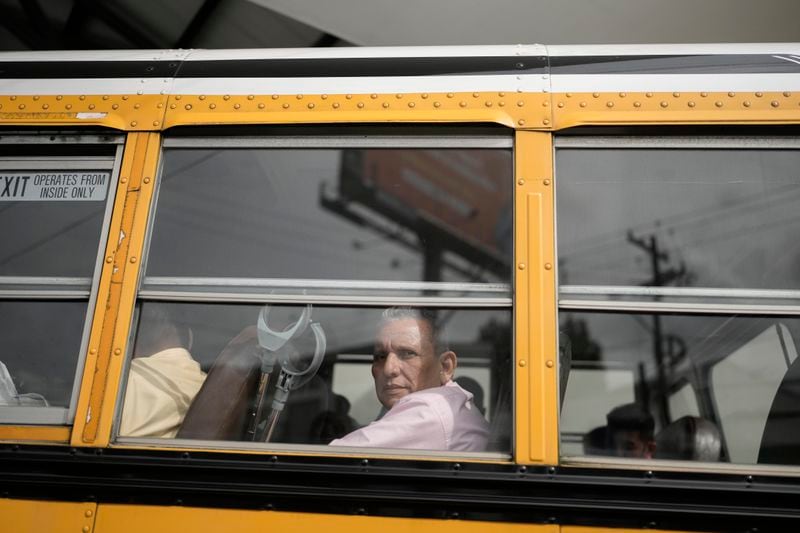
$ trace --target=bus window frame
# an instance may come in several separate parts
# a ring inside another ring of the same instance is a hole
[[[20,424],[42,426],[70,426],[74,422],[97,299],[104,254],[106,248],[122,161],[125,136],[119,133],[107,134],[84,133],[71,131],[54,131],[45,133],[17,133],[0,137],[0,145],[52,146],[69,145],[116,145],[115,153],[103,156],[71,156],[67,155],[17,156],[0,157],[0,170],[18,170],[35,168],[58,169],[107,170],[110,174],[103,214],[91,277],[23,276],[0,276],[0,300],[42,301],[65,300],[87,302],[68,407],[34,407],[0,406],[0,425]]]
[[[697,288],[617,285],[557,285],[557,316],[566,311],[591,312],[677,314],[683,315],[750,316],[761,317],[788,316],[800,319],[800,290],[701,287]],[[626,150],[644,149],[725,150],[800,150],[800,136],[759,135],[753,136],[744,131],[739,135],[690,135],[660,136],[656,134],[636,135],[560,135],[556,132],[553,136],[554,175],[558,177],[558,151],[567,149],[603,149]],[[626,469],[661,469],[665,470],[732,473],[745,472],[756,472],[800,475],[800,467],[788,465],[754,464],[719,462],[679,461],[656,459],[635,459],[609,456],[559,455],[559,464],[571,466],[609,466]],[[704,376],[686,375],[668,386],[666,393],[688,383],[692,388],[701,416],[708,416],[707,409],[713,409],[717,415],[713,385],[709,380],[705,392],[698,391],[692,379],[709,378],[718,361],[703,371]],[[726,438],[720,427],[723,450],[727,449]]]
[[[330,447],[326,445],[273,443],[170,438],[125,437],[118,434],[141,303],[167,302],[186,303],[254,303],[307,304],[355,307],[385,307],[396,305],[454,309],[468,311],[482,309],[508,311],[513,323],[515,312],[514,268],[509,264],[509,283],[484,283],[401,281],[323,280],[299,278],[224,278],[147,276],[151,240],[158,211],[160,189],[163,179],[164,152],[170,148],[231,149],[271,148],[276,149],[482,149],[509,150],[512,169],[506,179],[513,183],[516,170],[516,134],[510,129],[483,134],[473,131],[456,135],[462,128],[444,125],[440,127],[441,135],[394,132],[390,124],[367,127],[365,135],[276,135],[223,135],[201,132],[214,128],[202,128],[187,136],[163,136],[159,152],[158,168],[148,216],[125,360],[120,381],[112,427],[111,442],[114,447],[157,447],[171,449],[200,449],[218,452],[244,451],[265,454],[274,452],[338,456],[356,453],[360,456],[375,456],[429,460],[456,459],[507,463],[513,459],[515,426],[511,427],[511,449],[500,452],[462,452],[377,448]],[[420,289],[434,289],[438,291],[468,291],[486,296],[458,297],[415,296]],[[513,383],[515,368],[508,368],[512,421],[514,417]],[[273,289],[297,289],[287,294],[269,294]],[[515,350],[513,334],[509,339],[509,349],[513,360]],[[394,295],[371,296],[388,288]],[[204,285],[215,290],[203,291],[190,290]],[[310,287],[323,291],[319,295],[305,289]],[[359,131],[359,127],[343,126],[344,130]],[[382,133],[371,133],[377,128]]]

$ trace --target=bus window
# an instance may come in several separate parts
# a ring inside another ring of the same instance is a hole
[[[58,135],[9,135],[0,140],[0,222],[5,229],[0,237],[0,337],[4,340],[0,356],[0,421],[6,423],[45,424],[69,424],[73,416],[78,375],[84,351],[99,269],[98,254],[103,250],[122,139],[90,135],[65,137]]]
[[[800,294],[800,278],[794,265],[800,253],[795,235],[799,228],[790,199],[800,193],[796,170],[800,164],[800,143],[793,139],[777,138],[648,138],[571,137],[558,140],[556,154],[558,193],[559,291],[560,331],[570,340],[571,370],[561,415],[563,455],[650,459],[673,459],[746,464],[787,461],[788,452],[800,450],[800,433],[785,430],[800,416],[800,408],[780,401],[782,388],[792,389],[791,368],[796,356]],[[604,387],[621,366],[631,369],[633,397],[618,399]],[[587,366],[606,377],[591,383],[581,382],[580,374]],[[599,398],[597,404],[608,411],[595,413],[581,407],[582,398]],[[637,440],[641,446],[615,447],[620,435]],[[782,450],[776,461],[769,451]]]
[[[230,447],[324,445],[331,454],[342,446],[509,453],[511,414],[511,218],[512,163],[510,139],[492,135],[454,142],[445,135],[436,137],[285,137],[197,138],[177,136],[165,139],[161,174],[138,308],[138,321],[117,430],[120,441],[178,439],[182,446]],[[383,439],[386,425],[403,420],[402,410],[419,398],[436,403],[435,395],[461,403],[450,407],[478,436],[440,446],[417,427],[415,440]],[[397,340],[381,341],[395,334],[416,337],[420,346],[394,352]],[[177,384],[182,394],[157,399],[158,390],[168,383]],[[162,417],[156,406],[160,401],[171,410]],[[160,365],[167,349],[175,363]],[[412,333],[388,327],[402,322]],[[411,313],[403,321],[393,314]],[[403,401],[405,394],[425,392]]]

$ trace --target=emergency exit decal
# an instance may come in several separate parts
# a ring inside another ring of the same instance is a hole
[[[104,201],[111,176],[110,172],[96,171],[84,172],[10,172],[0,173],[0,201]]]

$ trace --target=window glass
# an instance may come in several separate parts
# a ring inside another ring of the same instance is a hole
[[[170,148],[164,151],[163,169],[146,273],[150,277],[290,278],[294,279],[489,282],[509,283],[512,248],[511,215],[512,151],[500,149],[289,149],[252,148],[230,149]]]
[[[791,449],[796,455],[800,450],[800,431],[787,429],[800,419],[800,406],[781,399],[797,392],[796,344],[800,334],[800,320],[784,317],[711,316],[641,313],[596,313],[572,312],[561,314],[561,329],[571,337],[573,365],[594,365],[593,373],[605,374],[605,379],[586,380],[572,370],[562,412],[562,425],[566,431],[584,430],[582,454],[638,458],[651,458],[733,462],[743,464],[763,463],[772,451]],[[614,380],[620,366],[634,369],[634,398],[620,398],[621,404],[613,406],[605,413],[587,409],[582,398],[599,398],[601,405],[608,392],[604,385]],[[701,382],[693,389],[684,382],[698,376]],[[678,394],[667,394],[675,386],[680,386]]]
[[[322,445],[343,446],[443,450],[441,427],[453,426],[447,434],[457,452],[510,451],[510,427],[511,309],[393,308],[310,305],[273,305],[224,303],[140,302],[137,327],[118,430],[121,438],[171,438],[207,441],[232,441],[249,446],[293,444]],[[414,391],[400,410],[387,411]]]
[[[600,285],[718,287],[768,289],[800,289],[800,272],[796,267],[800,254],[800,222],[795,209],[800,193],[800,150],[767,150],[565,148],[557,150],[556,161],[558,176],[558,227],[560,278],[563,285]]]
[[[0,232],[0,276],[90,277],[95,267],[101,228],[105,211],[108,188],[111,177],[110,171],[53,171],[47,170],[5,171],[0,168],[0,191],[9,188],[6,197],[0,192],[0,225],[14,230]]]
[[[79,355],[83,322],[86,314],[86,302],[56,301],[0,301],[0,336],[3,340],[2,356],[0,356],[0,405],[7,406],[58,407],[69,407],[70,399]]]

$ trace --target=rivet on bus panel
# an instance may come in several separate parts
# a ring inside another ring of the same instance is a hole
[[[339,103],[333,103],[333,106],[331,106],[335,109],[339,109],[340,105]]]
[[[304,97],[304,95],[302,94],[297,94],[296,97],[298,100],[302,100]]]
[[[520,126],[524,126],[525,125],[525,121],[524,119],[520,119],[519,118],[518,123]]]
[[[351,100],[353,98],[352,94],[347,94],[345,97],[346,99]]]
[[[248,100],[252,100],[254,99],[254,95],[248,95],[247,98]]]
[[[653,93],[651,92],[647,92],[645,96],[648,98],[649,98],[653,97]]]
[[[315,105],[314,103],[308,103],[307,106],[310,109],[314,109]]]
[[[605,105],[610,108],[614,107],[614,102],[610,101]]]
[[[115,354],[113,355],[119,355],[123,352],[122,351],[120,348],[116,348],[113,353]]]
[[[668,102],[664,101],[663,100],[660,104],[661,107],[664,108],[668,107]]]
[[[479,97],[479,93],[475,92],[472,94],[473,98],[477,98]]]
[[[595,92],[592,94],[593,98],[599,98],[600,94],[597,92]]]
[[[585,102],[580,102],[579,106],[582,108],[585,108],[587,105],[587,103]]]
[[[17,98],[18,97],[14,95],[13,94],[10,98],[11,101],[15,101]]]
[[[40,97],[37,95],[35,96],[33,96],[33,100],[36,101],[38,101]]]
[[[522,186],[523,184],[524,186],[525,180],[523,179],[519,179],[518,181],[518,185]]]
[[[791,93],[789,92],[783,92],[783,96],[788,98],[789,97],[791,96]]]
[[[778,101],[772,101],[771,104],[772,107],[779,107],[779,105],[780,105]]]
[[[546,263],[545,262],[544,267],[547,270],[551,270],[552,268],[552,264],[550,263]]]
[[[107,262],[105,263],[111,263],[113,261],[113,257],[112,256],[108,256],[105,261]]]
[[[545,179],[544,181],[543,179],[543,183],[545,186],[549,186],[551,182],[550,181],[549,179]]]
[[[135,263],[137,262],[137,258],[135,257],[131,257],[130,260],[131,263]]]
[[[524,101],[521,100],[517,102],[517,106],[519,107],[523,107],[525,105]]]
[[[201,101],[206,99],[206,96],[204,95],[200,95],[199,97],[199,101],[200,99]]]
[[[708,96],[708,92],[701,92],[701,97],[705,98],[706,97]]]
[[[459,104],[460,108],[461,106],[462,108],[467,106],[467,105],[466,101],[461,101]]]
[[[500,97],[504,97],[505,95],[505,93],[503,92],[499,92],[498,95]]]
[[[736,93],[734,92],[728,92],[728,97],[735,97]]]
[[[620,92],[622,93],[619,93],[619,97],[622,98],[624,98],[628,95],[624,92]]]
[[[716,101],[715,104],[716,107],[720,108],[724,105],[722,101]]]
[[[287,109],[291,106],[287,103],[283,103],[285,104],[282,104],[282,108],[285,109]]]
[[[275,94],[274,94],[270,97],[274,100],[277,100],[279,97],[279,95]]]
[[[163,108],[163,103],[159,102],[157,105],[158,110]],[[116,107],[113,108],[116,109]]]
[[[550,120],[549,119],[545,119],[542,121],[544,125],[548,125],[550,124]]]
[[[505,106],[505,102],[501,101],[498,104],[499,107],[503,107]]]
[[[61,95],[57,95],[56,97],[56,101],[57,100],[59,101],[63,99],[63,96]]]
[[[150,177],[145,177],[143,180],[144,183],[146,184],[150,183],[151,179]],[[134,259],[135,261],[135,258]]]
[[[192,109],[192,105],[190,104],[186,104],[185,107],[186,110],[190,110]]]
[[[176,109],[177,105],[176,107],[176,103],[175,105],[174,103],[170,105],[170,109]]]
[[[573,96],[572,93],[566,93],[566,97],[569,98],[571,98]]]
[[[234,104],[234,109],[240,109],[241,105],[239,103],[235,103],[237,104]]]
[[[680,93],[678,92],[674,92],[673,95],[673,97],[678,98],[680,97]]]
[[[442,105],[438,102],[434,102],[434,107],[436,108],[438,108]]]
[[[364,103],[362,102],[358,102],[357,106],[359,109],[363,109],[364,107]]]
[[[565,104],[562,102],[560,102],[556,105],[560,108],[563,108]],[[546,107],[547,107],[547,102],[543,102],[543,106]]]
[[[97,353],[97,349],[95,348],[91,348],[93,349],[90,349],[89,353],[93,355]]]
[[[209,108],[213,110],[214,109],[217,107],[215,103],[211,103],[210,105],[209,103]]]
[[[546,366],[549,368],[553,368],[554,364],[552,360],[547,360],[546,362]]]
[[[49,105],[47,104],[43,104],[42,107],[42,109],[46,110],[49,109]]]
[[[452,98],[454,97],[454,93],[447,93],[447,98]]]
[[[84,526],[82,529],[83,533],[89,533],[90,529],[90,527],[88,526]]]
[[[25,104],[19,104],[18,108],[21,110],[25,109]]]
[[[265,104],[263,103],[259,103],[258,106],[259,109],[263,109],[265,108]]]
[[[408,105],[409,108],[414,108],[415,106],[415,102],[409,102]]]
[[[378,95],[374,93],[370,95],[370,98],[373,99],[377,99],[378,97]]]
[[[327,94],[322,94],[321,97],[322,100],[327,100],[328,96]]]
[[[388,109],[390,105],[388,102],[384,102],[383,101],[382,106],[384,109]]]
[[[761,96],[762,98],[763,94],[762,92],[757,92],[756,91],[755,96],[760,98]]]
[[[79,97],[79,101],[80,100],[82,101],[86,99],[85,95],[80,95]]]
[[[127,177],[123,177],[120,179],[120,183],[124,183],[123,184],[127,183]]]
[[[223,99],[226,101],[230,99],[230,95],[225,95],[224,94]]]
[[[397,99],[401,99],[403,98],[403,94],[399,93],[395,95]]]
[[[690,101],[687,103],[688,107],[693,108],[694,108],[696,104],[692,101]]]
[[[524,270],[526,266],[525,263],[520,263],[519,262],[518,267],[520,270]]]
[[[94,105],[96,104],[91,104],[87,107],[91,110],[94,110],[96,106]]]
[[[153,124],[153,126],[157,126],[155,127],[159,126],[159,121],[154,121]]]
[[[71,110],[73,106],[70,104],[66,104],[65,108],[68,110]]]
[[[486,101],[485,104],[486,107],[492,107],[493,103],[490,101]]]
[[[134,109],[139,109],[141,108],[141,104],[140,103],[136,103],[134,106]],[[186,108],[190,108],[191,107],[188,103],[187,105],[188,107]]]
[[[525,360],[520,360],[519,362],[519,366],[521,367],[525,367],[527,363]]]
[[[93,512],[92,510],[89,510],[85,511],[85,516],[87,517],[91,517],[93,516]]]

